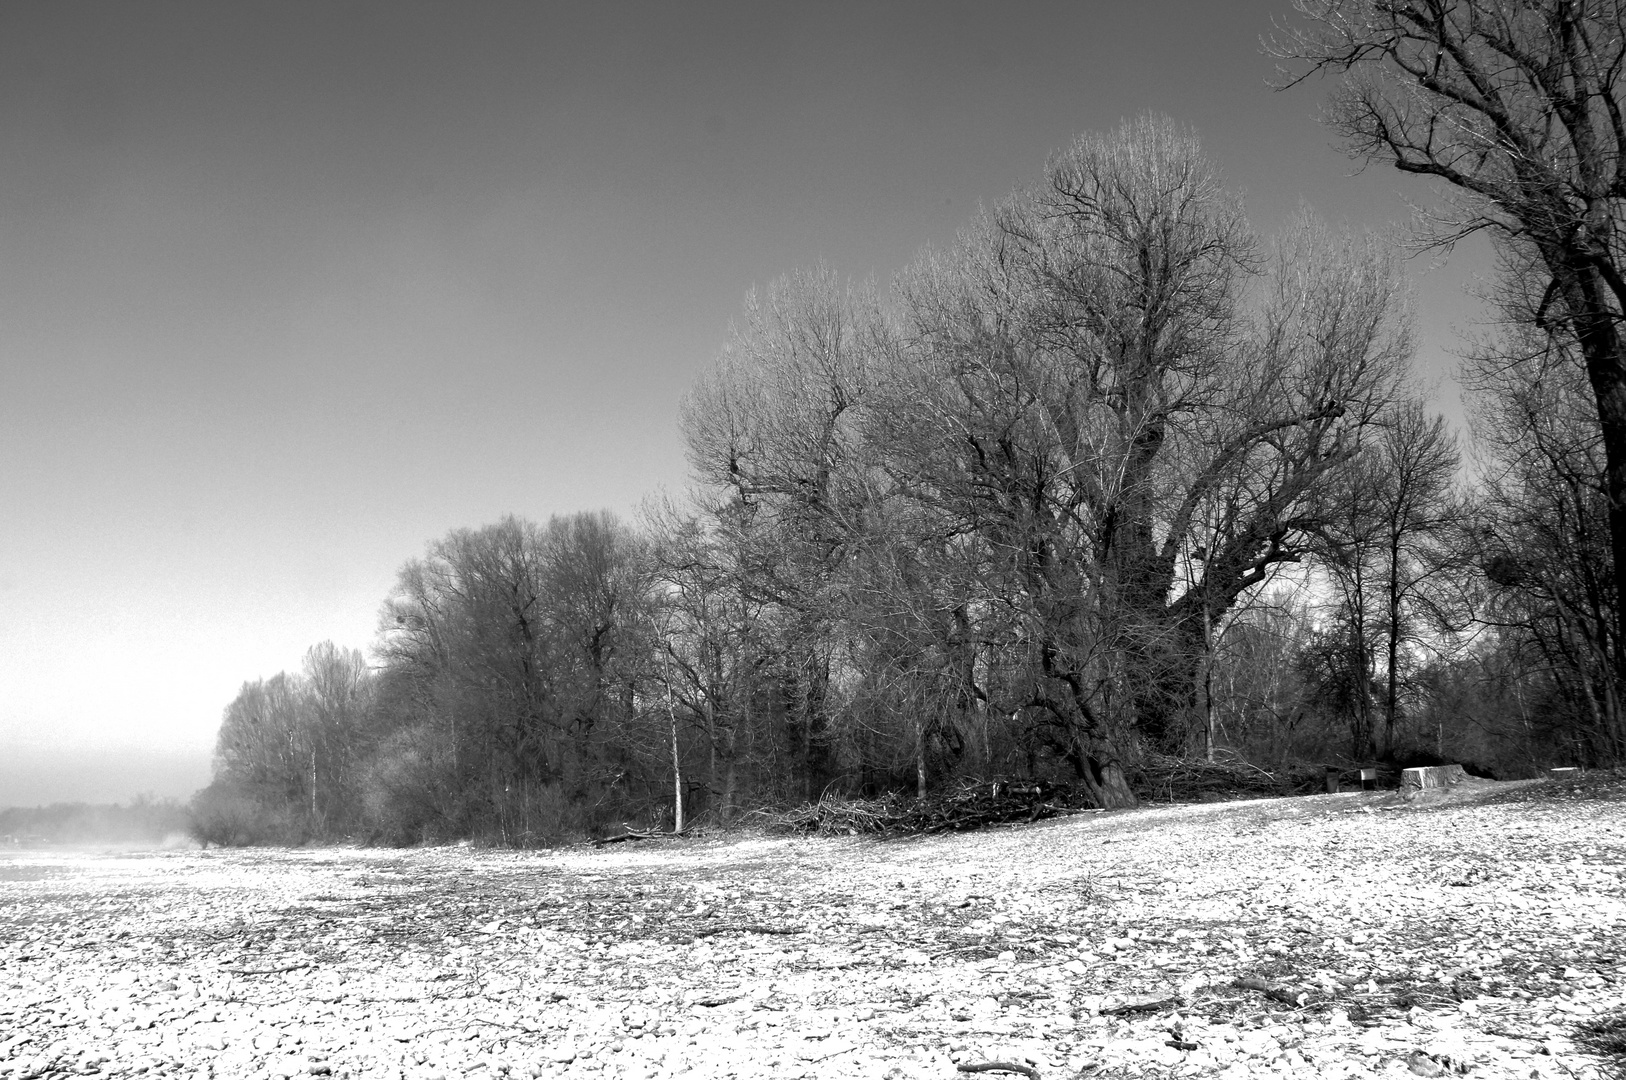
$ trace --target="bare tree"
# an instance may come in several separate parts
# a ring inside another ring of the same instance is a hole
[[[1054,718],[1073,741],[1084,778],[1108,805],[1133,801],[1123,774],[1140,734],[1174,748],[1184,742],[1212,626],[1249,590],[1268,580],[1275,566],[1300,558],[1317,523],[1318,494],[1349,461],[1392,399],[1410,349],[1397,278],[1382,247],[1303,223],[1261,268],[1252,235],[1190,134],[1165,121],[1145,118],[1108,135],[1085,138],[1051,163],[1045,186],[1017,196],[972,231],[953,254],[928,259],[903,286],[907,347],[887,405],[873,412],[897,489],[936,508],[946,535],[976,535],[984,546],[986,613],[1004,613],[1008,628],[983,635],[1027,673],[1011,706]]]
[[[1626,595],[1626,351],[1619,324],[1626,305],[1621,222],[1626,200],[1626,122],[1621,108],[1626,76],[1626,6],[1617,0],[1295,0],[1308,24],[1285,29],[1273,44],[1276,55],[1299,66],[1288,84],[1320,71],[1344,76],[1331,118],[1356,154],[1443,182],[1447,195],[1433,240],[1444,245],[1478,230],[1490,230],[1507,244],[1530,252],[1542,275],[1532,316],[1539,327],[1563,331],[1583,362],[1601,442],[1615,595]],[[1615,639],[1626,642],[1626,605],[1617,605]],[[1626,678],[1626,653],[1615,651],[1616,678]]]
[[[712,519],[728,536],[750,599],[772,605],[775,647],[756,677],[778,682],[775,709],[784,714],[805,796],[816,797],[835,776],[832,685],[840,637],[838,583],[859,534],[868,493],[861,476],[867,465],[862,422],[877,357],[892,346],[871,290],[844,287],[833,272],[824,269],[777,280],[747,299],[745,314],[718,361],[683,403],[682,425],[698,480],[729,497],[712,505]]]
[[[782,615],[779,675],[822,718],[876,716],[863,695],[891,696],[913,713],[914,731],[885,733],[911,745],[916,786],[923,787],[930,739],[958,754],[966,731],[1001,716],[1027,748],[1064,758],[1102,806],[1134,803],[1128,775],[1143,737],[1177,749],[1187,740],[1215,625],[1281,564],[1301,558],[1317,523],[1318,500],[1393,399],[1410,348],[1397,277],[1381,243],[1337,236],[1307,220],[1262,260],[1253,234],[1189,131],[1146,117],[1108,134],[1086,137],[1051,161],[1044,180],[975,222],[951,251],[927,255],[898,281],[891,311],[825,272],[784,280],[748,304],[746,321],[685,408],[686,435],[701,480],[730,497],[717,519],[759,553],[744,579]]]
[[[1593,406],[1584,365],[1572,340],[1532,321],[1528,275],[1509,265],[1500,298],[1506,319],[1501,336],[1478,347],[1466,363],[1475,437],[1484,460],[1478,519],[1469,550],[1482,568],[1487,589],[1478,616],[1496,632],[1495,655],[1509,667],[1518,693],[1548,701],[1541,711],[1548,736],[1571,747],[1561,754],[1567,759],[1605,763],[1626,759],[1626,724],[1622,717],[1617,611],[1620,606],[1609,539],[1609,502],[1603,441],[1592,419]]]
[[[1465,568],[1460,538],[1466,512],[1453,491],[1461,461],[1443,416],[1429,416],[1420,400],[1411,397],[1398,403],[1348,470],[1339,486],[1328,492],[1326,519],[1316,545],[1318,560],[1338,597],[1338,642],[1346,651],[1347,683],[1352,755],[1359,758],[1397,747],[1404,672],[1452,641],[1451,632],[1465,624],[1467,608],[1458,590]]]
[[[758,586],[748,537],[728,524],[739,507],[725,496],[719,504],[696,496],[694,507],[686,511],[666,500],[646,506],[646,528],[650,541],[655,617],[660,631],[654,644],[660,654],[650,667],[663,683],[669,711],[681,710],[686,725],[700,733],[705,757],[707,808],[729,819],[742,809],[743,787],[754,783],[752,752],[772,739],[762,728],[769,711],[760,707],[761,674],[768,665],[774,639],[769,600]]]
[[[430,545],[428,555],[405,565],[381,616],[382,711],[396,733],[396,748],[405,761],[428,762],[441,798],[434,810],[452,831],[486,833],[508,842],[538,831],[553,834],[560,805],[597,798],[609,808],[616,783],[627,773],[613,761],[628,741],[627,725],[638,710],[638,680],[642,678],[648,585],[641,540],[607,513],[554,518],[543,528],[513,517],[477,530],[459,529]]]
[[[367,749],[366,736],[373,695],[373,675],[360,650],[341,648],[329,640],[307,649],[302,668],[302,689],[310,727],[309,750],[311,763],[310,806],[312,818],[320,832],[349,826],[354,818],[354,800],[357,784],[356,767]]]
[[[1384,712],[1386,743],[1391,750],[1395,746],[1404,667],[1414,649],[1425,655],[1450,639],[1451,632],[1462,627],[1465,608],[1458,585],[1465,566],[1457,540],[1465,523],[1465,507],[1453,490],[1461,463],[1455,440],[1441,415],[1428,416],[1417,400],[1402,403],[1376,443],[1382,471],[1391,478],[1373,503],[1381,514],[1383,623],[1386,650]]]

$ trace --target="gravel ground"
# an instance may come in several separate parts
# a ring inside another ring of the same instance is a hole
[[[153,852],[0,851],[0,1077],[119,1075],[408,1077],[953,1077],[994,1062],[1026,1077],[1225,1076],[1607,1076],[1624,1058],[1608,1054],[1608,1033],[1625,1034],[1626,784],[1546,784],[1522,787],[1486,783],[1405,803],[1390,795],[1354,794],[1079,815],[1036,825],[912,840],[737,837],[519,853],[464,848]]]

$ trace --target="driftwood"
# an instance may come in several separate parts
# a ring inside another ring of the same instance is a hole
[[[982,1063],[969,1063],[957,1065],[957,1071],[963,1073],[1002,1072],[1016,1073],[1027,1076],[1032,1080],[1040,1080],[1040,1074],[1037,1069],[1024,1064],[1007,1062],[986,1062]]]
[[[778,927],[760,924],[732,924],[694,931],[694,937],[699,938],[708,937],[731,932],[770,935],[790,935],[799,934],[804,932],[803,928]]]
[[[746,995],[743,994],[734,994],[696,999],[691,1003],[697,1006],[711,1008],[717,1007],[740,1000]]]
[[[635,841],[682,838],[687,836],[687,832],[639,831],[629,829],[624,833],[608,837],[594,839],[592,842],[597,848],[611,844]]]
[[[1154,1012],[1176,1007],[1180,1004],[1180,999],[1175,997],[1131,1001],[1100,1009],[1099,1014],[1105,1016],[1122,1015],[1146,1012]]]
[[[1298,1008],[1302,1007],[1312,998],[1310,991],[1300,988],[1255,977],[1243,976],[1234,980],[1234,985],[1239,988],[1257,991],[1271,999]]]
[[[279,974],[314,967],[315,963],[305,962],[300,962],[272,968],[257,969],[224,968],[220,970],[231,974],[249,976]]]

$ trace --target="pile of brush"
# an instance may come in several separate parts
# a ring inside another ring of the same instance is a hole
[[[1270,771],[1236,758],[1224,758],[1210,762],[1204,760],[1174,757],[1151,753],[1144,758],[1136,775],[1134,787],[1137,795],[1143,802],[1208,802],[1238,799],[1307,795],[1326,790],[1327,771],[1323,766],[1299,765],[1278,771]]]
[[[866,834],[927,834],[975,829],[997,824],[1026,823],[1076,811],[1089,802],[1082,789],[1036,782],[997,782],[966,785],[955,791],[930,794],[920,799],[894,795],[872,800],[852,800],[827,797],[786,811],[766,812],[766,826],[773,831],[801,834],[859,835]]]
[[[1031,822],[1092,807],[1090,796],[1082,784],[1058,784],[1042,781],[1003,781],[966,784],[957,789],[916,798],[895,794],[867,800],[827,796],[791,809],[759,811],[768,830],[782,833],[839,835],[922,834],[970,830],[992,825]],[[1328,770],[1320,765],[1299,765],[1273,772],[1230,756],[1212,762],[1154,754],[1146,755],[1132,776],[1135,793],[1142,802],[1209,802],[1240,799],[1310,795],[1326,790]]]

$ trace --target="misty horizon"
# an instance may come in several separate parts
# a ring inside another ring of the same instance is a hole
[[[210,781],[211,755],[180,752],[154,752],[145,754],[124,750],[75,749],[71,752],[23,749],[8,752],[0,761],[0,809],[41,807],[62,803],[84,803],[94,805],[127,804],[144,797],[155,800],[172,799],[183,803]]]

